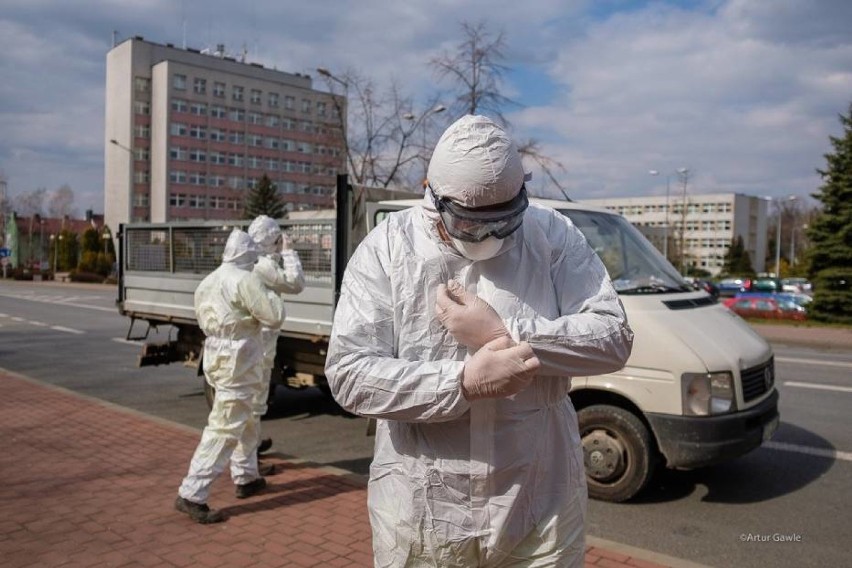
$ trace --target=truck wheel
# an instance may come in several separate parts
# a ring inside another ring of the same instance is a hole
[[[631,412],[618,407],[606,405],[593,405],[578,411],[578,417],[580,436],[582,441],[589,496],[595,499],[612,502],[622,502],[635,496],[647,483],[652,475],[654,467],[654,454],[652,438],[646,426]]]

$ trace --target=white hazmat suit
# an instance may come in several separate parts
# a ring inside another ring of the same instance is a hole
[[[203,368],[206,380],[216,391],[213,406],[199,444],[193,456],[188,473],[179,489],[179,496],[194,503],[206,504],[211,485],[230,462],[232,480],[237,485],[245,485],[258,479],[256,448],[258,438],[253,414],[256,397],[263,387],[263,346],[261,335],[263,328],[279,328],[284,318],[284,306],[282,300],[265,286],[252,269],[257,257],[252,240],[247,233],[234,228],[226,244],[221,265],[201,281],[195,292],[195,309],[199,326],[206,335],[203,352]]]
[[[633,339],[622,308],[601,261],[569,220],[552,209],[531,205],[525,211],[521,227],[503,239],[495,257],[478,262],[465,258],[439,230],[436,213],[423,206],[392,214],[365,238],[348,264],[334,320],[326,371],[335,398],[347,411],[378,419],[368,498],[376,566],[492,567],[525,566],[583,566],[587,492],[577,418],[569,397],[571,377],[609,373],[622,367],[629,355]],[[467,399],[465,368],[473,354],[443,326],[435,308],[440,286],[454,280],[492,306],[514,341],[528,342],[541,364],[536,376],[511,396]],[[484,117],[465,117],[450,127],[438,143],[428,174],[433,191],[456,199],[458,204],[492,205],[514,199],[524,179],[517,150],[500,128]]]
[[[298,253],[290,248],[289,240],[275,220],[265,215],[260,215],[252,221],[247,231],[254,243],[259,256],[253,270],[267,288],[278,294],[299,294],[304,288],[304,276]],[[261,334],[263,349],[263,389],[258,394],[254,404],[254,413],[258,421],[266,412],[269,393],[271,371],[274,365],[280,326],[278,327],[263,327]],[[260,426],[256,430],[260,441]]]

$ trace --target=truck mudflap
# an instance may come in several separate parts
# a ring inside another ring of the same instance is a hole
[[[755,407],[731,414],[707,417],[687,416],[677,416],[649,413],[646,416],[654,433],[660,450],[666,460],[666,466],[670,468],[689,469],[707,466],[726,461],[743,455],[758,447],[773,435],[779,424],[778,403],[779,395],[776,389],[769,396]]]

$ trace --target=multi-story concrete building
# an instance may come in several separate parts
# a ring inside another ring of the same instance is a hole
[[[682,197],[649,196],[584,200],[584,202],[613,210],[624,216],[649,238],[671,260],[683,259],[687,265],[704,269],[715,275],[719,274],[724,264],[724,259],[733,239],[740,235],[751,260],[752,266],[756,272],[764,272],[767,242],[767,200],[758,197],[729,193],[690,195],[686,197],[686,208]],[[680,256],[681,236],[683,240],[684,258]]]
[[[345,98],[313,89],[311,76],[287,73],[240,61],[225,54],[223,45],[211,52],[157,44],[136,36],[113,47],[107,54],[105,144],[105,215],[107,224],[115,229],[125,221],[160,221],[240,218],[247,192],[266,174],[277,186],[289,209],[332,205],[336,174],[345,170]]]

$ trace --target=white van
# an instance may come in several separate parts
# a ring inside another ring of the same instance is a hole
[[[770,438],[778,427],[778,394],[774,384],[773,350],[748,324],[705,292],[694,290],[652,244],[624,218],[608,210],[565,201],[531,199],[566,215],[580,229],[606,266],[623,303],[635,337],[632,355],[623,370],[609,375],[574,378],[571,397],[578,414],[590,497],[608,501],[624,501],[636,495],[648,482],[657,466],[687,470],[742,456]],[[420,204],[420,199],[368,204],[368,220],[373,227],[389,212]]]

